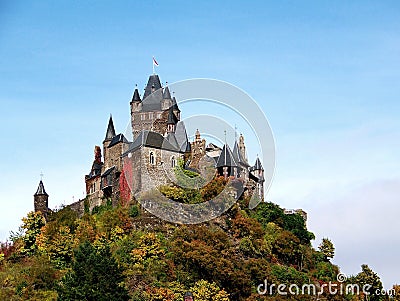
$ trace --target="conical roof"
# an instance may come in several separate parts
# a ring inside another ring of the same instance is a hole
[[[260,160],[257,156],[257,158],[255,164],[252,168],[252,170],[264,170]]]
[[[164,89],[163,95],[163,99],[171,99],[171,95],[168,87],[167,85]]]
[[[107,129],[105,140],[110,140],[116,135],[114,126],[112,117],[110,114],[110,117]]]
[[[235,141],[233,151],[233,155],[236,162],[239,163],[247,165],[246,161],[245,161],[240,152],[239,147],[237,141]]]
[[[48,195],[45,190],[42,180],[40,180],[36,193],[35,192],[34,196],[43,195],[44,195],[48,196]]]
[[[216,167],[236,167],[238,166],[237,163],[234,158],[233,154],[231,150],[227,144],[225,144],[217,161]]]
[[[141,101],[138,89],[136,88],[135,87],[134,93],[132,99],[132,101],[139,102]]]

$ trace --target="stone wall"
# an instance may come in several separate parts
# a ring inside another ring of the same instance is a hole
[[[174,168],[172,165],[172,157],[174,157],[177,164],[179,158],[183,158],[183,154],[167,150],[163,150],[149,147],[143,147],[141,150],[141,163],[142,179],[142,183],[140,191],[143,192],[148,191],[159,186],[174,182]],[[154,164],[150,164],[150,153],[153,153],[154,157]]]

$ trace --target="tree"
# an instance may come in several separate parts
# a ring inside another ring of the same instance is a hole
[[[59,287],[57,288],[59,296],[59,300],[75,300],[118,301],[129,300],[128,292],[121,285],[123,278],[122,271],[113,258],[107,246],[98,250],[93,245],[88,242],[83,242],[75,252],[75,258],[72,264],[72,271],[67,273],[63,278]]]
[[[318,248],[319,248],[320,252],[324,255],[325,261],[329,261],[329,258],[333,258],[335,249],[333,243],[327,238],[323,238],[321,243]]]
[[[298,265],[300,258],[300,241],[295,235],[288,231],[284,230],[277,236],[272,249],[273,254],[277,255],[277,256],[283,263],[288,264],[293,264]]]
[[[361,288],[365,285],[369,285],[367,286],[370,288],[365,290],[369,293],[368,299],[372,301],[376,301],[381,300],[382,296],[378,293],[382,290],[383,286],[381,281],[378,275],[369,268],[368,265],[364,264],[360,267],[362,268],[362,272],[359,273],[355,278],[356,282],[359,283]]]
[[[400,301],[400,285],[393,285],[393,287],[391,291],[391,296],[392,296],[394,301]]]
[[[25,255],[33,255],[37,248],[36,241],[37,236],[41,233],[42,227],[47,223],[44,217],[41,212],[29,212],[27,216],[22,219],[23,225],[20,227],[23,232],[21,234],[23,235],[19,238],[23,241],[23,245],[21,249],[20,252]]]
[[[191,289],[192,292],[195,300],[198,301],[229,301],[229,295],[225,290],[221,289],[213,282],[211,283],[207,281],[202,279],[202,280],[197,281]]]

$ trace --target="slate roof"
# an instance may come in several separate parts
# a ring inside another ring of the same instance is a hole
[[[178,146],[174,145],[160,134],[158,133],[146,130],[142,130],[139,134],[135,140],[131,143],[130,144],[128,150],[121,156],[124,156],[129,155],[127,154],[136,150],[142,146],[152,147],[154,148],[168,150],[177,152],[181,152]]]
[[[191,150],[191,146],[188,140],[186,129],[183,121],[179,121],[176,126],[175,132],[175,136],[181,152],[187,152]]]
[[[236,161],[234,159],[233,153],[227,144],[225,144],[217,161],[216,167],[236,167],[238,166]]]
[[[250,170],[252,171],[259,170],[264,170],[260,160],[257,156],[257,158],[254,166],[252,166]]]
[[[175,115],[173,111],[173,107],[172,105],[169,109],[168,119],[167,120],[167,124],[174,124],[174,125],[178,123],[178,119]]]
[[[264,178],[262,177],[259,178],[251,173],[249,173],[249,179],[253,180],[260,183],[263,182],[264,182]]]
[[[245,158],[243,158],[240,152],[237,141],[235,141],[233,151],[233,155],[236,162],[246,166],[248,167],[249,166],[246,161]]]
[[[135,87],[134,93],[132,97],[132,101],[138,101],[140,102],[141,100],[138,89],[136,88]]]
[[[158,89],[160,90],[157,90],[148,96],[143,98],[142,105],[142,110],[143,112],[162,111],[161,109],[162,93],[162,89]]]
[[[209,143],[206,147],[206,151],[221,150],[221,148],[214,144],[213,143]]]
[[[179,108],[175,97],[173,97],[172,100],[172,105],[173,109],[179,112],[181,112],[181,110]]]
[[[113,137],[108,147],[109,148],[121,142],[123,143],[127,143],[129,142],[122,133],[119,134]]]
[[[40,180],[36,193],[35,192],[34,196],[43,195],[44,195],[48,196],[48,195],[45,190],[42,180]]]
[[[167,85],[164,89],[163,96],[164,99],[171,99],[171,95],[168,87]]]
[[[112,173],[114,171],[115,167],[115,166],[112,167],[107,169],[101,176],[101,177],[105,177]]]
[[[179,149],[179,147],[176,137],[175,133],[171,132],[170,134],[169,132],[166,138],[169,143],[177,149]]]
[[[161,83],[158,75],[154,74],[153,74],[149,76],[148,82],[145,89],[145,92],[143,96],[143,100],[147,97],[152,94],[152,88],[154,88],[156,92],[156,90],[160,90],[161,88]]]
[[[116,134],[115,135],[115,130],[113,122],[112,116],[110,115],[109,121],[106,133],[105,140],[111,140]]]

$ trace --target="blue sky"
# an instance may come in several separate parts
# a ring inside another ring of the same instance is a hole
[[[143,88],[152,69],[151,56],[155,56],[160,64],[157,70],[163,82],[203,77],[227,81],[246,91],[257,101],[267,116],[275,135],[277,152],[276,174],[268,198],[284,207],[305,209],[309,214],[308,227],[317,235],[316,246],[325,235],[332,239],[336,247],[335,262],[348,274],[359,273],[361,264],[368,263],[380,275],[387,286],[400,281],[397,253],[400,243],[396,230],[400,225],[398,220],[400,187],[400,103],[400,5],[395,1],[278,1],[239,2],[231,1],[199,1],[195,4],[184,1],[120,1],[116,2],[96,1],[77,2],[65,1],[0,1],[0,99],[1,110],[0,133],[3,141],[0,153],[2,160],[1,202],[3,213],[0,222],[0,239],[4,240],[33,206],[32,196],[36,189],[42,171],[51,206],[70,203],[83,195],[84,185],[83,180],[90,167],[94,145],[98,145],[103,140],[109,114],[112,113],[118,131],[124,131],[129,119],[129,103],[135,84]],[[195,114],[192,107],[186,114]]]

